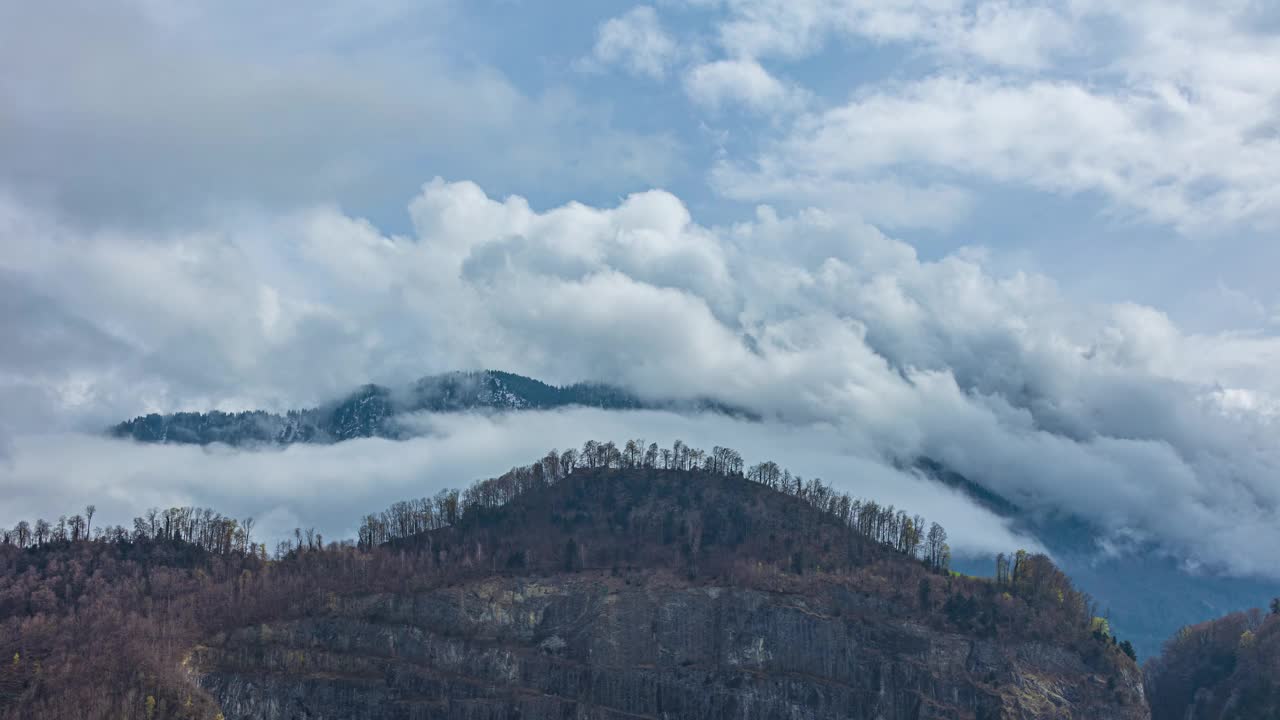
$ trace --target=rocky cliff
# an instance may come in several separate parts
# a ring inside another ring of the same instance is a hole
[[[615,577],[608,573],[565,573],[547,577],[493,579],[411,596],[378,594],[333,600],[325,616],[252,626],[221,634],[194,654],[192,664],[228,720],[499,718],[840,718],[891,720],[930,718],[1047,718],[1146,719],[1140,674],[1130,665],[1111,675],[1092,668],[1075,652],[1040,642],[1004,642],[937,630],[900,617],[883,599],[834,583],[803,595],[691,583],[667,573]]]

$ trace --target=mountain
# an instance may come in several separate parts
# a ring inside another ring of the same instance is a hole
[[[1155,720],[1274,720],[1280,717],[1280,600],[1275,600],[1268,616],[1260,610],[1233,613],[1219,619],[1183,628],[1166,643],[1162,653],[1144,666],[1146,686]]]
[[[368,384],[343,398],[318,407],[279,414],[263,412],[153,414],[123,422],[110,429],[112,435],[149,443],[222,443],[237,446],[331,443],[360,437],[405,438],[416,432],[407,423],[413,412],[508,411],[536,410],[575,406],[616,410],[661,409],[685,412],[713,412],[754,419],[753,414],[711,399],[685,400],[652,400],[610,384],[580,383],[558,387],[512,373],[483,371],[450,373],[426,377],[400,389]],[[969,478],[925,456],[903,467],[960,491],[1045,545],[1060,565],[1108,611],[1113,624],[1131,640],[1142,658],[1157,654],[1165,638],[1180,627],[1225,614],[1237,608],[1261,604],[1280,593],[1280,584],[1263,580],[1194,575],[1152,546],[1118,557],[1102,556],[1095,540],[1103,531],[1081,518],[1028,510],[1021,501],[1004,497],[983,484],[980,478]],[[961,561],[962,569],[973,574],[991,575],[995,558]]]
[[[414,412],[517,411],[579,406],[616,410],[661,409],[685,412],[713,412],[754,419],[751,413],[714,400],[654,400],[609,384],[585,383],[556,387],[528,377],[497,371],[450,373],[427,377],[399,389],[369,384],[338,400],[317,407],[280,414],[262,412],[153,414],[123,422],[110,429],[112,435],[149,443],[222,443],[237,446],[331,443],[360,437],[405,438],[416,432],[407,422]],[[1132,641],[1141,657],[1155,656],[1165,638],[1181,626],[1219,616],[1237,608],[1258,605],[1280,593],[1280,585],[1269,581],[1188,574],[1177,562],[1151,547],[1119,557],[1103,557],[1095,543],[1102,530],[1079,518],[1030,511],[1019,502],[996,493],[976,478],[969,478],[928,457],[915,459],[909,466],[936,482],[961,490],[979,504],[1008,519],[1022,531],[1040,540],[1060,564],[1109,612],[1113,625]],[[994,558],[961,562],[962,570],[981,575],[993,574]]]
[[[0,718],[111,718],[261,720],[496,718],[846,718],[866,720],[1086,718],[1136,720],[1149,718],[1138,668],[1067,579],[1046,557],[1022,555],[998,582],[948,572],[944,530],[872,502],[852,500],[816,482],[785,484],[767,463],[744,470],[740,456],[724,447],[705,454],[680,446],[657,467],[648,453],[591,442],[586,453],[554,455],[460,491],[402,503],[363,518],[356,543],[328,543],[302,531],[270,561],[244,525],[209,512],[179,508],[138,518],[133,531],[110,527],[100,540],[86,541],[76,520],[64,534],[0,545],[0,651],[7,660],[0,664]]]
[[[430,412],[545,410],[573,406],[618,410],[650,409],[689,412],[716,412],[742,417],[753,417],[749,412],[709,399],[647,399],[618,386],[598,383],[580,383],[559,387],[516,374],[491,370],[474,372],[455,372],[421,378],[407,387],[393,388],[369,384],[338,400],[316,407],[278,414],[261,411],[227,413],[218,411],[144,415],[118,424],[108,430],[112,436],[151,443],[208,444],[217,442],[235,446],[268,444],[329,443],[364,437],[402,438],[412,433],[402,424],[407,413]]]

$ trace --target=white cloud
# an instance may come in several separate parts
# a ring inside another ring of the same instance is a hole
[[[593,52],[584,65],[589,68],[619,65],[631,74],[659,80],[664,78],[680,53],[679,45],[664,29],[654,8],[646,5],[639,5],[620,16],[607,20],[599,26]]]
[[[990,180],[1065,195],[1092,192],[1155,221],[1195,231],[1221,223],[1269,225],[1280,217],[1279,172],[1280,142],[1248,142],[1241,135],[1252,121],[1248,116],[1232,117],[1225,107],[1210,107],[1168,87],[1153,92],[1120,92],[1092,89],[1070,82],[1007,83],[958,77],[934,77],[888,91],[870,92],[841,107],[800,119],[785,138],[763,154],[754,172],[736,171],[747,180],[729,188],[738,195],[747,195],[742,186],[775,186],[795,192],[807,185],[866,181],[887,172],[915,172],[930,169],[970,180]],[[777,195],[753,192],[758,200]]]
[[[522,198],[491,199],[476,185],[435,180],[411,203],[414,237],[393,236],[330,208],[267,219],[228,218],[223,226],[171,236],[78,233],[15,204],[6,206],[0,265],[17,312],[5,320],[15,337],[40,338],[0,352],[0,407],[15,439],[14,462],[24,468],[24,436],[49,428],[100,424],[147,410],[218,406],[297,406],[372,379],[388,382],[453,368],[498,367],[559,382],[600,378],[662,395],[713,395],[771,418],[770,426],[711,425],[728,436],[703,440],[763,449],[758,432],[786,432],[777,454],[813,433],[860,468],[885,467],[927,454],[1031,508],[1078,513],[1111,533],[1149,536],[1172,554],[1205,566],[1280,577],[1271,545],[1280,542],[1280,491],[1273,482],[1280,460],[1273,438],[1280,339],[1269,335],[1187,334],[1160,312],[1138,305],[1073,306],[1046,277],[993,274],[978,251],[922,262],[910,247],[846,217],[815,210],[784,216],[762,207],[754,220],[727,227],[702,227],[675,195],[656,191],[632,195],[609,209],[573,203],[538,212]]]
[[[1280,114],[1280,76],[1269,70],[1280,53],[1280,35],[1250,30],[1247,2],[1223,8],[1187,3],[1027,3],[1004,0],[964,3],[947,0],[906,0],[902,2],[728,0],[718,26],[723,47],[734,57],[795,58],[814,54],[829,40],[894,44],[932,60],[927,72],[864,81],[850,99],[796,120],[779,141],[767,140],[753,159],[728,161],[729,170],[717,169],[717,181],[733,197],[776,201],[806,195],[811,203],[827,201],[813,189],[879,181],[887,172],[909,184],[942,175],[959,184],[995,183],[1065,196],[1089,194],[1103,198],[1120,214],[1198,234],[1221,233],[1224,227],[1268,231],[1280,224]]]
[[[1041,5],[1009,0],[984,0],[975,3],[950,0],[725,0],[725,15],[718,24],[719,43],[733,56],[798,58],[818,52],[830,39],[851,39],[875,43],[917,43],[944,56],[978,61],[996,66],[1034,69],[1047,65],[1053,55],[1071,50],[1076,42],[1068,5],[1052,1]]]
[[[550,448],[576,447],[585,439],[647,438],[668,445],[678,437],[697,447],[714,445],[734,437],[755,460],[771,458],[808,477],[821,477],[842,491],[907,508],[945,525],[957,554],[984,556],[1013,547],[1038,547],[1034,539],[1019,536],[1001,519],[953,492],[932,487],[917,478],[842,451],[837,433],[746,423],[716,416],[690,418],[651,412],[611,413],[589,409],[505,416],[455,415],[429,416],[420,419],[429,435],[402,442],[368,439],[327,446],[294,446],[282,451],[239,452],[217,447],[146,446],[81,435],[23,436],[16,441],[11,462],[0,465],[0,491],[8,500],[0,513],[0,524],[73,513],[89,502],[98,505],[97,524],[125,524],[148,507],[207,506],[234,517],[256,516],[259,540],[286,538],[295,526],[315,526],[327,539],[353,538],[360,517],[402,499],[431,495],[444,488],[457,488],[542,456]]]
[[[427,168],[522,186],[551,183],[581,193],[663,183],[680,164],[679,143],[663,129],[642,133],[619,128],[608,101],[580,96],[564,85],[527,92],[482,57],[456,50],[466,40],[453,34],[464,24],[454,2],[363,2],[357,12],[333,2],[280,2],[267,9],[250,3],[201,1],[181,4],[76,0],[58,5],[19,2],[0,8],[0,97],[5,97],[4,123],[0,125],[0,188],[50,201],[91,224],[185,225],[201,215],[223,215],[239,206],[281,208],[337,201],[379,209],[413,191]]]
[[[1048,68],[1052,63],[1054,56],[1077,49],[1080,32],[1063,9],[1050,2],[1047,6],[1036,6],[1025,2],[1004,0],[977,4],[972,18],[950,31],[949,36],[944,36],[943,45],[958,54],[968,54],[993,65],[1031,70]]]
[[[939,182],[911,182],[889,174],[859,179],[839,179],[814,173],[806,176],[781,171],[773,158],[765,158],[757,167],[747,168],[725,161],[712,167],[709,179],[716,191],[726,197],[743,201],[759,201],[764,199],[787,206],[801,208],[816,206],[827,210],[829,214],[854,223],[869,222],[886,229],[921,228],[940,230],[949,228],[969,213],[973,194],[962,186]]]
[[[792,88],[771,75],[758,63],[752,60],[739,59],[714,61],[693,66],[685,74],[684,85],[687,95],[697,103],[712,110],[719,110],[728,105],[738,104],[756,112],[783,113],[797,109],[804,101],[803,93],[797,89]]]

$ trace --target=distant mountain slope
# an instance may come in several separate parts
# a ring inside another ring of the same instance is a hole
[[[961,491],[978,504],[1011,521],[1016,529],[1039,540],[1082,589],[1090,593],[1110,619],[1115,631],[1132,642],[1140,657],[1149,658],[1159,654],[1163,641],[1181,627],[1218,617],[1240,608],[1257,606],[1280,594],[1280,582],[1191,573],[1153,544],[1118,556],[1104,555],[1096,542],[1105,532],[1086,520],[1068,514],[1035,512],[934,460],[921,457],[913,466],[931,480]],[[958,559],[954,565],[963,572],[986,576],[994,572],[994,559]]]
[[[614,410],[655,409],[695,412],[709,411],[751,418],[748,412],[708,399],[678,400],[647,400],[622,387],[597,383],[580,383],[559,387],[513,373],[489,370],[476,372],[455,372],[423,378],[406,387],[394,389],[372,384],[364,386],[340,400],[317,407],[278,414],[261,411],[227,413],[218,411],[144,415],[111,427],[110,435],[151,443],[254,445],[260,444],[329,443],[364,437],[403,438],[408,434],[401,421],[406,413],[428,412],[544,410],[572,406],[591,407]]]

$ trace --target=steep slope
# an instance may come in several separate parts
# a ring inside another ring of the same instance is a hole
[[[894,615],[882,602],[840,586],[796,592],[764,592],[714,583],[695,585],[663,573],[613,578],[603,572],[536,578],[500,578],[414,596],[372,595],[338,601],[325,617],[259,625],[228,633],[198,652],[195,664],[208,669],[201,680],[230,719],[523,717],[680,718],[1145,718],[1134,670],[1120,671],[1117,690],[1075,653],[1049,643],[1000,641],[937,630]]]
[[[1071,588],[1046,563],[1004,591],[990,583],[952,576],[863,536],[812,504],[740,478],[707,473],[582,470],[495,507],[474,511],[454,526],[398,540],[391,550],[451,567],[447,584],[418,592],[380,591],[333,596],[320,612],[233,628],[202,645],[191,661],[228,720],[268,718],[659,718],[667,717],[940,718],[1146,718],[1140,676],[1131,661],[1105,642],[1098,642],[1069,610]]]
[[[1166,643],[1163,653],[1145,664],[1146,683],[1155,720],[1273,720],[1280,717],[1280,600],[1268,617],[1258,610],[1233,613],[1219,619],[1184,628]]]
[[[691,412],[708,411],[747,417],[751,414],[708,399],[670,400],[644,398],[618,386],[595,383],[580,383],[558,387],[516,374],[490,370],[479,372],[456,372],[422,378],[406,387],[392,388],[369,384],[339,400],[317,407],[277,414],[261,411],[226,413],[218,411],[144,415],[118,424],[109,429],[110,435],[151,443],[209,444],[215,442],[238,445],[338,442],[361,437],[401,438],[412,433],[401,423],[404,415],[417,412],[452,412],[472,410],[516,411],[578,406],[617,410],[640,409],[662,409]]]

